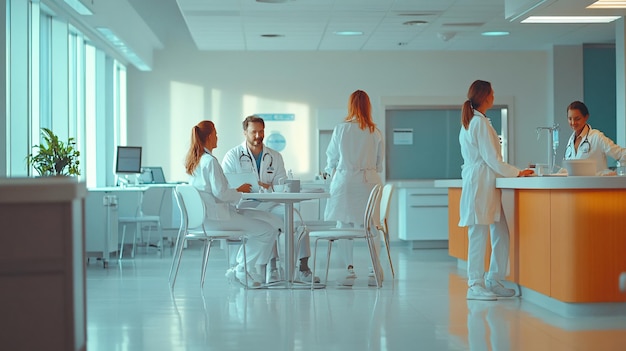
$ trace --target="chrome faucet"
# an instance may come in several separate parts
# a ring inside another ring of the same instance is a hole
[[[539,140],[542,130],[547,130],[549,134],[551,142],[548,143],[548,162],[550,169],[550,173],[554,172],[556,157],[557,150],[559,145],[559,126],[556,122],[550,127],[536,127],[537,135],[537,140]]]

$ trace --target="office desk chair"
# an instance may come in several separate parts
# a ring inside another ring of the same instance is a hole
[[[181,224],[175,247],[169,278],[171,289],[173,289],[175,285],[185,244],[189,240],[199,240],[204,241],[204,245],[201,275],[201,289],[204,284],[207,265],[211,247],[211,243],[215,240],[225,239],[228,240],[238,240],[242,242],[244,259],[244,269],[248,272],[245,242],[245,232],[238,230],[212,230],[204,226],[205,212],[206,210],[202,199],[197,189],[190,185],[178,185],[174,191],[181,217]],[[245,285],[248,289],[247,273]]]
[[[393,191],[393,184],[387,184],[383,187],[380,202],[380,223],[375,227],[382,235],[386,248],[388,259],[390,265],[390,269],[392,274],[392,278],[395,278],[395,272],[390,252],[390,242],[388,224],[388,218],[389,214],[390,202]]]
[[[374,225],[373,221],[376,207],[380,206],[380,200],[381,186],[377,184],[371,191],[365,210],[364,217],[364,228],[334,228],[326,230],[311,231],[308,236],[315,239],[313,258],[313,267],[312,271],[314,277],[316,270],[316,258],[318,241],[323,240],[328,240],[326,271],[324,284],[327,285],[332,245],[333,242],[339,240],[346,240],[365,239],[367,242],[377,287],[382,287],[382,271],[380,271],[380,264],[374,241],[376,238],[373,231],[377,230]],[[312,290],[315,286],[312,281],[311,288]]]
[[[148,228],[148,240],[146,246],[150,245],[151,234],[152,228],[155,228],[159,235],[159,243],[162,242],[163,236],[160,215],[164,197],[167,189],[160,187],[149,187],[145,192],[140,194],[140,200],[136,210],[135,216],[127,216],[119,217],[118,222],[123,226],[120,252],[118,260],[122,260],[123,256],[126,233],[127,226],[133,224],[136,226],[133,238],[131,256],[134,259],[136,249],[137,235],[143,242],[143,230]],[[161,245],[159,244],[159,250]]]

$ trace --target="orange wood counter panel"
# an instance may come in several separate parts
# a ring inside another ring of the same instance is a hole
[[[511,236],[511,273],[509,279],[535,291],[563,302],[574,303],[626,302],[626,294],[619,293],[618,278],[621,272],[626,271],[626,177],[532,177],[528,178],[502,178],[497,180],[497,186],[503,190],[503,202]],[[449,188],[450,255],[462,259],[467,257],[467,229],[457,227],[460,190],[459,186]]]

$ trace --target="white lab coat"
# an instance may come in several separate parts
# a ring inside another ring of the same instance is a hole
[[[596,173],[600,174],[608,168],[607,163],[607,155],[612,157],[618,161],[623,165],[626,165],[626,149],[621,147],[613,142],[610,138],[606,137],[601,131],[593,129],[588,123],[582,133],[582,139],[579,145],[578,150],[574,150],[574,145],[575,131],[570,137],[566,148],[565,155],[565,160],[585,159],[589,159],[594,161],[596,168]],[[581,145],[586,144],[588,140],[589,147]]]
[[[238,212],[234,205],[241,200],[241,194],[234,189],[229,187],[227,180],[219,163],[215,157],[205,149],[205,154],[201,157],[200,162],[190,178],[189,183],[198,189],[205,205],[206,212],[204,224],[211,230],[241,230],[247,233],[246,254],[248,265],[265,264],[269,261],[278,233],[278,229],[270,215],[264,216],[250,216]],[[238,264],[243,265],[243,251],[241,247],[236,257]]]
[[[500,142],[496,132],[487,118],[478,111],[474,110],[474,115],[467,130],[462,126],[459,135],[459,141],[464,162],[462,170],[462,192],[460,202],[460,217],[459,226],[465,226],[479,224],[485,225],[500,221],[501,211],[501,190],[496,188],[496,177],[516,177],[521,170],[502,161]]]
[[[198,189],[206,208],[206,219],[211,220],[228,220],[232,217],[231,213],[236,213],[236,208],[233,206],[241,200],[241,194],[234,189],[230,188],[228,182],[218,161],[211,153],[205,150],[205,154],[201,157],[200,162],[189,179],[189,183],[193,186]]]
[[[239,173],[254,172],[259,180],[264,183],[275,185],[284,180],[287,176],[284,164],[283,159],[280,153],[263,144],[263,154],[261,158],[260,168],[261,172],[258,171],[252,152],[248,148],[245,141],[244,142],[228,151],[224,157],[222,163],[222,167],[225,173]]]
[[[365,206],[372,188],[377,184],[383,183],[379,174],[382,170],[382,164],[384,152],[384,146],[381,132],[377,129],[371,134],[369,129],[361,130],[357,122],[344,122],[336,125],[326,152],[327,158],[327,164],[325,172],[333,175],[330,186],[330,195],[325,210],[324,218],[328,221],[332,220],[359,225],[363,223]],[[375,218],[379,218],[376,212]]]

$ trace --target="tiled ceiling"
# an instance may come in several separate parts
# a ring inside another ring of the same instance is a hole
[[[600,43],[613,43],[615,38],[615,23],[603,24],[521,24],[519,19],[512,21],[505,18],[505,0],[287,0],[283,3],[261,3],[254,0],[158,0],[165,2],[176,2],[181,13],[170,12],[170,16],[182,17],[192,39],[199,50],[214,51],[405,51],[428,50],[544,50],[556,45],[570,45]],[[532,11],[532,15],[580,15],[602,14],[625,15],[624,10],[592,10],[584,8],[594,0],[506,0],[510,4],[540,4]],[[151,27],[167,26],[177,22],[163,21],[163,14],[151,14],[150,11],[162,11],[163,7],[148,5],[155,0],[129,0]],[[503,37],[485,37],[480,34],[486,31],[508,31],[511,35]],[[337,31],[361,31],[363,36],[338,36]],[[404,24],[410,21],[426,22],[412,25]],[[165,31],[154,27],[155,33]],[[158,17],[159,21],[149,20]]]

